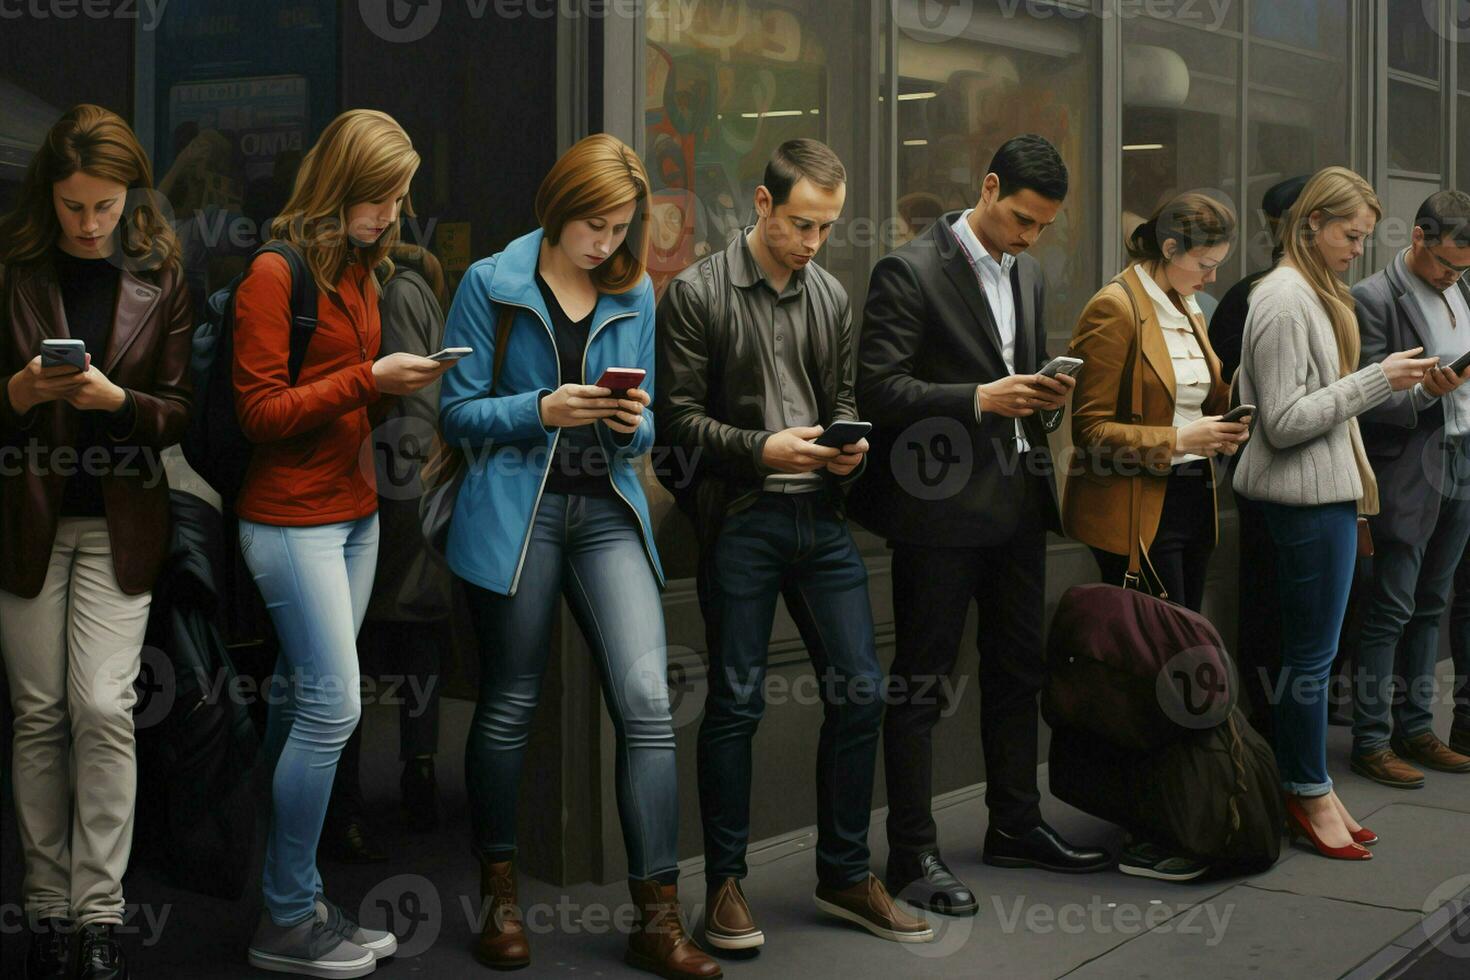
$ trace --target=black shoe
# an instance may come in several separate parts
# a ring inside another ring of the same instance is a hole
[[[388,856],[360,815],[350,815],[339,822],[329,821],[324,827],[318,851],[329,860],[354,864],[382,863],[388,861]]]
[[[1470,724],[1465,725],[1455,724],[1452,728],[1449,742],[1449,746],[1453,751],[1463,754],[1470,755]]]
[[[897,852],[891,853],[887,864],[886,885],[890,895],[917,907],[948,915],[959,916],[971,916],[976,914],[978,906],[974,893],[947,868],[936,849],[930,849],[913,856]]]
[[[988,830],[985,838],[982,859],[988,865],[1010,868],[1037,868],[1067,873],[1086,873],[1104,870],[1112,866],[1112,859],[1105,850],[1090,848],[1080,848],[1070,844],[1043,822],[1019,834],[1008,833],[992,825]]]
[[[71,926],[65,919],[48,917],[38,921],[32,930],[25,965],[25,980],[63,980],[68,975],[67,964]]]
[[[127,980],[129,973],[120,945],[114,937],[112,924],[83,926],[78,962],[77,980]]]
[[[438,827],[439,819],[434,759],[430,756],[413,758],[405,762],[400,780],[401,802],[405,822],[411,829],[422,832],[432,831]]]

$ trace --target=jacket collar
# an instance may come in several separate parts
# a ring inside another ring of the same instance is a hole
[[[989,304],[984,295],[967,252],[960,242],[952,226],[959,218],[961,211],[952,211],[940,216],[929,229],[927,236],[947,276],[964,299],[998,358],[1003,350],[999,329]],[[1023,321],[1018,318],[1018,334]]]
[[[491,300],[534,310],[549,327],[550,315],[535,279],[544,231],[539,228],[512,241],[499,254],[489,288]],[[636,287],[620,294],[600,292],[594,311],[593,328],[608,317],[637,310],[641,289]]]
[[[1425,346],[1430,333],[1426,315],[1412,286],[1411,279],[1415,274],[1407,265],[1405,250],[1399,252],[1391,263],[1385,268],[1384,273],[1393,291],[1395,300],[1414,334],[1418,345]],[[1464,294],[1468,305],[1470,305],[1470,276],[1462,276],[1457,285]]]
[[[751,288],[769,280],[758,263],[749,247],[748,236],[754,231],[754,225],[746,227],[732,239],[725,251],[729,281],[736,288]],[[793,271],[788,288],[798,292],[804,287],[806,269]]]
[[[97,362],[104,374],[110,373],[143,330],[161,297],[162,289],[160,285],[124,267],[120,273],[116,302],[106,348]],[[59,283],[53,262],[48,257],[31,268],[27,274],[17,276],[16,288],[21,301],[26,304],[42,338],[69,338],[70,334],[66,319]],[[98,358],[98,352],[93,351],[94,360]]]

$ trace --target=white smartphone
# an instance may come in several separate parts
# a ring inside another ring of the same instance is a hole
[[[1051,378],[1061,374],[1076,377],[1085,363],[1083,359],[1064,355],[1053,358],[1037,373],[1041,376]]]
[[[428,356],[430,360],[439,361],[452,361],[459,360],[474,353],[473,348],[467,347],[448,347]]]

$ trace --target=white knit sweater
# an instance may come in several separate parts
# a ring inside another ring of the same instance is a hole
[[[1240,401],[1257,405],[1256,426],[1234,469],[1233,487],[1253,500],[1301,506],[1363,500],[1365,490],[1360,468],[1367,465],[1355,417],[1390,398],[1392,390],[1383,368],[1377,363],[1340,378],[1340,359],[1332,322],[1305,278],[1294,268],[1278,267],[1261,280],[1251,292],[1240,367]]]

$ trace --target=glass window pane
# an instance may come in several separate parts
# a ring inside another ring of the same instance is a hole
[[[1442,162],[1441,145],[1440,93],[1411,83],[1390,79],[1388,85],[1389,165],[1394,169],[1433,174],[1439,174]]]
[[[1438,29],[1439,21],[1438,4],[1430,5],[1421,0],[1388,0],[1388,62],[1390,68],[1436,80],[1440,78],[1440,56],[1442,37]]]
[[[897,123],[899,136],[894,233],[884,245],[891,248],[923,233],[940,214],[973,207],[993,153],[1011,136],[1033,131],[1056,145],[1070,172],[1068,199],[1057,220],[1030,251],[1044,266],[1049,289],[1047,326],[1053,337],[1070,338],[1075,318],[1102,278],[1095,216],[1099,213],[1098,20],[1090,16],[1064,16],[1039,4],[1017,6],[1003,1],[977,2],[967,24],[947,38],[922,37],[904,27],[916,13],[915,0],[900,0],[895,11],[899,26]]]
[[[1273,244],[1259,205],[1265,190],[1283,180],[1336,164],[1346,165],[1350,160],[1347,125],[1322,125],[1324,119],[1347,120],[1350,109],[1347,69],[1349,27],[1346,8],[1303,0],[1285,0],[1281,3],[1252,5],[1253,36],[1250,42],[1250,86],[1247,96],[1247,190],[1242,204],[1247,271],[1269,266]]]
[[[1237,103],[1240,83],[1240,42],[1224,34],[1180,28],[1164,20],[1132,19],[1124,24],[1123,93],[1122,227],[1109,232],[1124,238],[1171,195],[1190,190],[1209,190],[1239,207]],[[1230,284],[1232,276],[1224,275],[1210,290],[1218,297]]]
[[[1458,136],[1457,155],[1458,179],[1455,186],[1470,193],[1470,95],[1462,95],[1458,100],[1458,109],[1457,132]]]
[[[779,143],[798,136],[825,139],[828,104],[827,35],[823,28],[832,18],[819,0],[756,0],[734,4],[673,0],[647,7],[645,155],[654,187],[649,271],[659,291],[678,272],[705,254],[722,247],[753,217],[752,194],[761,181],[768,156]]]

